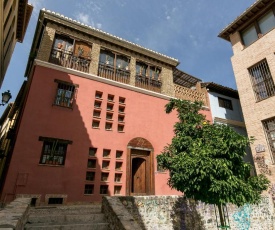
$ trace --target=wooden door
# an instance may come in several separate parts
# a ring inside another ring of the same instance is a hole
[[[142,158],[136,157],[137,158],[132,158],[132,191],[130,192],[137,194],[146,194],[146,160]]]

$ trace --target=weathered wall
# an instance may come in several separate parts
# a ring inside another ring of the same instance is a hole
[[[117,219],[111,222],[115,230],[115,224],[120,219],[122,222],[127,219],[128,221],[124,222],[125,225],[131,223],[139,224],[140,229],[153,230],[178,230],[216,230],[217,228],[215,209],[213,205],[207,205],[201,202],[196,202],[192,200],[187,200],[179,196],[147,196],[129,197],[108,197],[104,198],[103,205],[105,214],[116,213],[117,217],[109,215],[108,220],[116,218]],[[273,203],[270,196],[262,196],[262,202],[258,205],[246,205],[239,208],[233,205],[228,205],[229,222],[232,230],[271,230],[275,229]],[[112,211],[113,212],[108,212],[107,202]],[[127,218],[127,210],[129,215]],[[126,226],[124,229],[128,229]]]

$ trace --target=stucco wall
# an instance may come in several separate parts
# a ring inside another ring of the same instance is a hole
[[[114,186],[122,186],[120,195],[125,195],[126,188],[127,150],[127,145],[132,138],[141,137],[147,139],[154,148],[153,155],[154,168],[152,174],[155,180],[155,194],[179,194],[179,192],[171,190],[167,184],[168,172],[157,172],[156,157],[171,140],[173,136],[173,126],[177,119],[176,113],[166,114],[164,109],[168,99],[148,95],[120,87],[77,76],[72,74],[39,66],[36,67],[19,131],[5,186],[3,192],[3,197],[9,200],[16,194],[41,194],[41,201],[42,205],[47,194],[56,194],[56,197],[67,197],[66,202],[80,202],[100,201],[102,196],[98,193],[100,185],[109,184],[109,195],[114,195]],[[65,166],[39,164],[43,145],[43,141],[39,141],[39,136],[56,138],[73,141],[67,147]],[[73,108],[69,109],[53,105],[57,88],[56,79],[78,85]],[[89,184],[86,179],[88,155],[90,146],[97,148],[96,164],[96,171],[93,195],[84,195],[85,184]],[[96,90],[102,92],[100,123],[99,129],[92,128],[93,114]],[[113,122],[113,131],[105,131],[107,99],[108,94],[114,95]],[[119,133],[117,129],[118,121],[119,97],[125,97],[125,110],[124,131]],[[102,160],[110,160],[110,169],[103,171],[109,173],[109,180],[101,183]],[[117,161],[122,162],[122,169],[118,172],[122,174],[122,181],[118,183],[114,182],[115,166]],[[111,149],[111,156],[107,159],[103,159],[103,149]],[[116,150],[123,151],[122,159],[116,160]],[[202,111],[210,118],[209,111]]]

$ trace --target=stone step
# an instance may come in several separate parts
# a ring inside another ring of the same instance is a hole
[[[100,213],[88,214],[79,214],[71,215],[73,214],[55,215],[39,215],[34,213],[30,215],[28,219],[28,223],[34,224],[37,223],[54,223],[58,224],[69,223],[84,223],[92,221],[95,223],[105,222],[105,219],[104,214]]]
[[[106,223],[95,223],[91,222],[89,223],[85,223],[67,224],[61,224],[63,225],[55,224],[29,224],[25,225],[25,230],[40,230],[38,229],[47,230],[109,230],[109,225]]]
[[[46,206],[42,207],[30,208],[30,214],[43,215],[48,215],[46,214],[53,215],[57,215],[65,213],[66,214],[84,214],[101,213],[101,205],[65,205],[63,206]]]

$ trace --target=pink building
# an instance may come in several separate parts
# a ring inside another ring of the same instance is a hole
[[[211,120],[205,89],[201,89],[200,80],[175,68],[179,63],[176,59],[166,56],[69,19],[57,13],[41,10],[26,72],[28,79],[25,96],[14,137],[16,138],[15,144],[10,146],[9,160],[6,166],[6,180],[2,181],[1,202],[7,202],[18,196],[32,197],[35,205],[44,204],[100,201],[103,195],[149,195],[180,194],[176,191],[171,190],[167,184],[169,173],[157,167],[156,157],[171,140],[173,136],[173,126],[177,119],[176,113],[166,114],[164,108],[170,98],[178,98],[190,100],[202,100],[206,106],[202,112]]]

